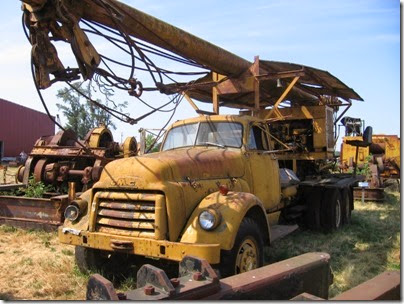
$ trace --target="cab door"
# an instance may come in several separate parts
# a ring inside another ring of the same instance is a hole
[[[246,156],[248,157],[251,171],[252,183],[252,191],[263,203],[266,210],[273,208],[280,203],[281,193],[279,170],[278,161],[273,153],[269,153],[271,149],[268,138],[268,129],[266,125],[262,123],[254,123],[250,125],[248,139]]]

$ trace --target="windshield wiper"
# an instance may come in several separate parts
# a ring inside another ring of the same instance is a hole
[[[204,142],[199,144],[201,145],[214,146],[222,148],[226,148],[225,146],[217,143],[211,142]]]

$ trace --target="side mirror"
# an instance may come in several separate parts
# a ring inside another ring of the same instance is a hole
[[[372,144],[372,140],[373,130],[371,126],[367,126],[363,134],[363,142],[367,144],[367,145],[371,145]]]
[[[359,147],[368,147],[372,144],[372,140],[373,130],[371,126],[367,126],[365,130],[362,137],[362,140],[350,140],[346,141],[347,144],[352,146]]]

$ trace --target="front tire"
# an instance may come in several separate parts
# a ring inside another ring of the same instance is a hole
[[[221,256],[221,262],[219,266],[220,274],[222,278],[245,272],[258,268],[263,266],[263,237],[258,225],[253,219],[247,217],[242,220],[232,249],[228,251],[223,250]]]
[[[79,246],[75,246],[75,260],[76,264],[81,272],[84,273],[91,271],[96,271],[102,269],[106,258],[103,257],[101,251],[96,249]]]

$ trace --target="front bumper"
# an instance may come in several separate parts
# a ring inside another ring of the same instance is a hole
[[[120,236],[96,232],[91,232],[83,230],[75,230],[61,226],[58,230],[58,236],[61,243],[92,248],[114,252],[119,252],[155,258],[161,258],[176,261],[181,261],[187,255],[195,256],[206,260],[211,264],[216,264],[220,263],[220,244],[201,244],[187,243],[171,242],[163,240],[158,240]],[[122,244],[125,249],[116,249]]]

